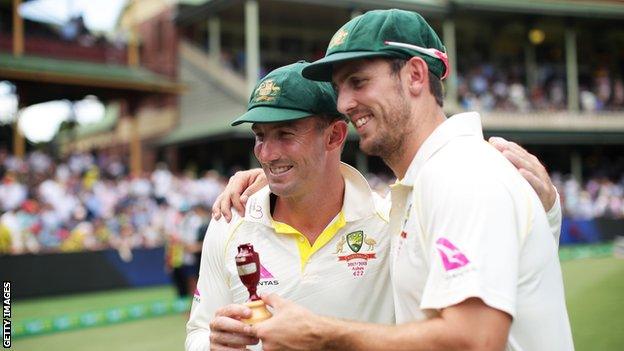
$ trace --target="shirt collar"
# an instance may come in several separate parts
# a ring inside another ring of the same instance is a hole
[[[480,117],[477,112],[468,112],[455,115],[449,118],[436,128],[430,136],[425,141],[421,146],[411,163],[403,179],[397,181],[397,183],[408,186],[413,186],[416,179],[424,164],[439,150],[454,138],[462,136],[476,136],[483,139],[482,127]]]
[[[354,168],[342,162],[340,168],[341,173],[345,182],[345,191],[342,209],[341,210],[346,222],[352,222],[369,216],[376,213],[376,209],[371,188],[363,175]],[[259,191],[251,196],[246,204],[245,221],[260,223],[272,227],[272,218],[270,208],[270,197],[271,193],[268,185]]]

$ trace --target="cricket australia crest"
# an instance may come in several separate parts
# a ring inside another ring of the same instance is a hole
[[[353,276],[363,276],[369,259],[376,259],[375,247],[377,243],[374,238],[370,237],[360,230],[349,233],[339,239],[336,246],[336,253],[338,256],[338,261],[345,261],[348,268],[352,270]],[[343,254],[344,250],[344,245],[345,243],[352,252]],[[363,252],[359,252],[363,249]]]
[[[275,100],[279,95],[282,89],[271,79],[267,79],[261,83],[255,91],[254,94],[253,102],[271,102]]]
[[[328,44],[328,49],[330,49],[336,46],[343,44],[345,40],[348,35],[348,32],[343,29],[341,29],[337,32],[336,32],[330,41],[329,46]]]
[[[357,232],[352,232],[348,234],[347,233],[346,239],[347,237],[347,243],[350,249],[355,253],[359,252],[362,246],[363,241],[364,237],[363,231],[355,231]]]

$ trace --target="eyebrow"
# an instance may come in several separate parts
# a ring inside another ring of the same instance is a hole
[[[342,79],[343,82],[350,78],[352,76],[360,71],[362,71],[362,67],[361,69],[362,64],[361,62],[357,62],[357,63],[350,65],[346,66],[346,67],[343,74],[341,74],[339,78],[343,78]],[[332,79],[332,86],[337,86],[337,82],[336,81]]]

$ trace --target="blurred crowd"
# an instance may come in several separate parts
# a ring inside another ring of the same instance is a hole
[[[123,260],[131,260],[133,248],[166,247],[166,263],[172,269],[196,264],[204,234],[210,219],[210,207],[226,183],[226,179],[214,171],[208,171],[199,178],[190,173],[174,174],[161,163],[154,172],[138,177],[129,177],[123,162],[119,158],[105,155],[74,154],[61,161],[55,161],[45,153],[34,151],[22,161],[0,150],[0,254],[9,254],[82,251],[86,250],[117,249]],[[624,218],[624,177],[617,182],[605,177],[594,177],[580,185],[573,177],[552,173],[552,179],[561,196],[564,216],[572,219]],[[382,196],[386,195],[394,179],[387,175],[367,174],[372,189]]]
[[[66,252],[112,248],[117,249],[124,260],[131,260],[133,248],[167,246],[168,263],[173,266],[179,265],[186,261],[193,261],[193,252],[200,250],[197,246],[199,228],[209,221],[210,207],[224,186],[224,179],[212,170],[198,178],[189,173],[174,175],[162,164],[152,173],[136,177],[128,176],[123,162],[117,157],[85,153],[72,155],[62,161],[55,161],[45,153],[35,151],[22,160],[0,150],[0,254],[42,253],[47,252]]]
[[[494,64],[474,64],[465,72],[460,72],[458,79],[458,92],[460,105],[467,110],[487,111],[498,110],[514,112],[543,111],[560,111],[567,109],[565,74],[552,65],[544,64],[539,66],[537,70],[535,86],[529,90],[526,84],[526,76],[524,67],[516,65],[502,67]],[[593,72],[590,77],[584,77],[580,80],[579,91],[579,101],[581,110],[588,112],[615,111],[624,109],[624,80],[620,77],[615,77],[605,68],[599,68]]]
[[[563,176],[555,172],[551,176],[553,181],[559,192],[562,202],[563,215],[568,218],[579,219],[609,218],[616,219],[624,219],[624,175],[617,183],[607,177],[593,177],[583,184],[580,184],[577,180],[570,176]]]

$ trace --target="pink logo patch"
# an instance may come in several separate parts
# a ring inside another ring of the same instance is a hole
[[[445,270],[448,271],[460,268],[466,265],[470,262],[464,254],[459,251],[448,239],[441,237],[436,242],[436,247],[440,255],[444,265]]]
[[[272,279],[274,278],[272,274],[261,264],[260,265],[260,270],[261,270],[260,274],[260,278],[263,279]]]

